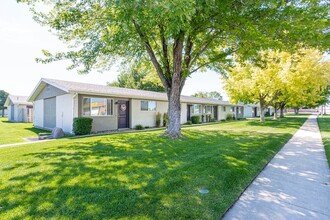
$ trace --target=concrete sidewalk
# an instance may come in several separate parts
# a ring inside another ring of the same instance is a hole
[[[317,124],[316,115],[312,115],[275,157],[271,161],[241,196],[231,209],[225,215],[222,219],[274,219],[278,220],[283,219],[330,219],[330,171],[325,154],[320,132]]]

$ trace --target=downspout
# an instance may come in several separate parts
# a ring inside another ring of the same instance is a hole
[[[73,120],[75,115],[74,116],[75,112],[75,108],[74,110],[75,102],[75,98],[77,97],[78,93],[74,93],[72,99],[72,120]],[[74,131],[72,131],[73,129],[73,121],[72,122],[72,126],[70,134],[71,133]],[[78,104],[79,106],[79,102],[78,100]]]

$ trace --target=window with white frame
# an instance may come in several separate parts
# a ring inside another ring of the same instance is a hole
[[[212,106],[208,105],[204,107],[204,113],[209,114],[213,113],[212,112]]]
[[[141,111],[156,111],[157,104],[156,101],[141,101]]]
[[[223,106],[223,111],[226,112],[226,106]]]
[[[192,108],[192,114],[201,114],[202,112],[202,106],[198,104],[193,104],[191,110]]]
[[[231,112],[235,112],[235,107],[231,107]]]
[[[113,115],[113,99],[101,98],[84,97],[82,103],[82,115],[85,116],[108,116]]]

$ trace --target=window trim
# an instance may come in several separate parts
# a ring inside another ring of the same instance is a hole
[[[153,100],[140,100],[140,111],[143,112],[156,112],[157,110],[157,101]],[[149,102],[155,102],[155,109],[153,110],[149,110]],[[147,102],[148,103],[147,110],[143,110],[142,107],[142,102]]]
[[[82,97],[81,108],[82,110],[81,115],[84,117],[105,117],[114,116],[114,99],[112,98],[100,97],[96,97],[84,96]],[[98,98],[106,100],[106,106],[105,104],[106,110],[105,108],[106,115],[91,115],[92,110],[91,99],[94,99],[92,98],[96,99]],[[90,115],[86,115],[84,114],[83,101],[86,98],[90,99],[90,105],[89,107]],[[108,112],[108,101],[109,99],[111,104],[112,102],[112,106],[110,103],[111,107],[111,110],[109,115],[107,114]]]
[[[203,108],[201,104],[192,104],[191,113],[193,115],[199,115],[203,114]],[[195,108],[194,106],[198,106],[198,113],[194,112]]]
[[[213,106],[211,105],[205,105],[204,108],[204,114],[213,114]],[[210,108],[210,112],[205,111],[207,110],[207,106],[208,107]]]

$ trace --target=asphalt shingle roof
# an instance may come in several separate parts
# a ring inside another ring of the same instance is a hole
[[[103,85],[92,84],[61,80],[55,79],[44,79],[40,80],[63,90],[67,92],[72,92],[82,94],[102,95],[120,97],[131,98],[146,99],[150,100],[167,101],[167,97],[166,93],[157,92],[141,90],[125,88],[118,87],[114,87]],[[215,104],[216,105],[234,105],[227,101],[217,100],[216,99],[200,98],[188,96],[181,96],[181,101],[187,103]]]

